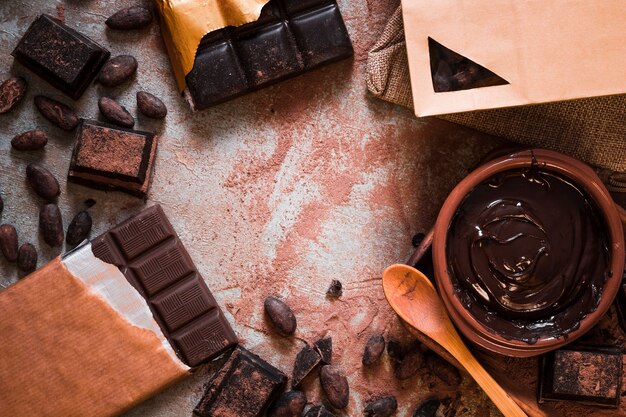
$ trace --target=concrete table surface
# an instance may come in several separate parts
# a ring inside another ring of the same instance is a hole
[[[164,122],[139,118],[136,127],[156,131],[161,138],[148,202],[160,202],[244,345],[290,375],[295,355],[305,341],[311,342],[328,332],[333,338],[335,349],[333,361],[344,368],[351,384],[350,406],[338,415],[359,416],[365,403],[374,396],[392,392],[399,400],[398,416],[409,416],[418,403],[433,395],[454,397],[457,391],[423,372],[405,381],[396,380],[388,357],[372,370],[363,370],[360,360],[364,344],[373,333],[382,332],[389,338],[407,339],[406,333],[387,304],[380,285],[381,271],[389,264],[406,259],[411,251],[411,236],[430,227],[448,191],[499,141],[434,119],[416,120],[411,111],[367,97],[365,85],[366,56],[398,0],[339,0],[339,4],[355,48],[355,57],[198,113],[192,113],[178,93],[157,23],[137,32],[114,32],[106,29],[104,21],[113,11],[136,3],[132,0],[67,0],[57,3],[45,0],[0,1],[0,80],[13,74],[25,76],[30,84],[27,96],[12,113],[0,116],[0,193],[6,204],[0,221],[17,226],[20,244],[29,240],[38,248],[40,266],[64,251],[51,249],[39,238],[37,223],[40,201],[25,183],[25,166],[32,161],[43,161],[59,179],[63,190],[59,200],[65,226],[89,197],[97,202],[90,210],[94,220],[93,237],[143,208],[144,201],[120,193],[99,191],[65,182],[74,136],[52,126],[34,109],[33,97],[40,92],[74,105],[82,117],[99,118],[96,98],[107,93],[136,114],[135,92],[143,89],[164,99],[170,112]],[[20,36],[39,13],[64,16],[65,21],[117,54],[132,54],[140,61],[137,76],[132,82],[111,90],[92,85],[79,101],[72,102],[9,57]],[[194,375],[129,412],[127,416],[189,416],[216,364],[201,367]],[[263,318],[263,299],[274,293],[293,306],[299,322],[296,338],[283,338],[274,334]],[[457,416],[486,416],[498,414],[474,383],[466,377],[459,391]],[[43,152],[18,152],[11,150],[10,139],[18,133],[35,128],[44,129],[51,139]],[[15,266],[0,258],[0,285],[8,286],[19,278]],[[336,302],[324,296],[332,279],[342,281],[345,294]],[[321,399],[318,380],[312,377],[305,385],[310,403]]]

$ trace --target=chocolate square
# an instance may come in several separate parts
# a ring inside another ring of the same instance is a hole
[[[157,141],[153,133],[133,130],[93,121],[81,120],[76,136],[68,177],[69,181],[101,189],[119,190],[145,199],[150,182],[152,168],[156,151]]]
[[[37,18],[30,26],[17,45],[12,54],[19,62],[58,89],[73,99],[78,99],[93,80],[104,63],[111,54],[105,49],[77,31],[67,26],[51,16],[44,14]]]
[[[539,402],[555,400],[569,400],[578,401],[594,405],[614,408],[618,407],[621,394],[622,365],[622,352],[618,349],[610,347],[601,347],[579,346],[561,349],[547,354],[542,357],[539,391]]]
[[[283,373],[256,355],[242,347],[237,347],[223,366],[213,377],[207,387],[205,394],[194,410],[195,415],[202,417],[226,417],[230,416],[245,417],[260,417],[271,402],[279,393],[285,385],[287,378]]]

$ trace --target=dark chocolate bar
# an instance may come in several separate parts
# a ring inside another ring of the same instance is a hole
[[[81,120],[81,124],[77,130],[68,176],[69,181],[101,189],[119,190],[145,199],[150,183],[152,168],[157,145],[157,139],[153,133],[133,130],[89,120]]]
[[[78,99],[97,75],[100,69],[110,55],[109,51],[105,49],[87,37],[50,16],[43,14],[32,23],[12,53],[16,60],[65,94],[74,99]]]
[[[220,355],[237,344],[237,338],[178,237],[159,205],[155,205],[145,210],[92,241],[92,249],[95,256],[108,263],[116,265],[129,281],[148,302],[156,321],[174,349],[184,362],[193,368]]]
[[[272,401],[280,392],[286,384],[287,379],[286,375],[259,357],[239,345],[232,353],[229,359],[210,381],[203,397],[194,410],[195,415],[202,417],[230,416],[245,417],[260,417]]]
[[[608,347],[577,346],[564,348],[544,355],[541,360],[541,368],[539,386],[539,402],[554,400],[574,400],[598,406],[617,408],[621,397],[622,363],[622,351],[616,348]]]
[[[336,2],[327,0],[271,0],[263,9],[259,20],[236,28],[229,27],[207,34],[200,43],[193,68],[186,78],[189,98],[193,108],[200,110],[332,62],[352,56],[353,51],[350,39]]]

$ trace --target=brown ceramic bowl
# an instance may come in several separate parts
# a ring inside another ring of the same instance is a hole
[[[488,350],[509,356],[526,357],[538,355],[558,348],[580,337],[593,327],[606,312],[615,298],[621,281],[625,255],[623,226],[617,209],[607,190],[593,170],[582,162],[553,151],[535,149],[516,152],[488,162],[471,173],[456,186],[446,200],[436,221],[432,248],[436,279],[439,292],[453,321],[462,334],[472,342]],[[604,218],[609,236],[610,270],[615,272],[605,281],[598,307],[582,319],[578,328],[561,337],[539,338],[533,345],[520,340],[504,338],[491,331],[475,319],[455,295],[446,257],[446,244],[449,226],[461,202],[476,186],[496,174],[511,169],[530,168],[533,154],[540,168],[558,173],[570,179],[585,191],[596,203],[601,214]]]

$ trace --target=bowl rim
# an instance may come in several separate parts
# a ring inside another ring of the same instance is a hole
[[[608,191],[597,175],[589,166],[578,160],[555,151],[540,149],[529,149],[510,153],[485,163],[466,176],[452,191],[445,200],[435,223],[432,249],[436,283],[445,305],[453,321],[463,335],[473,342],[489,350],[510,356],[523,357],[538,355],[558,348],[573,341],[591,329],[608,310],[620,287],[625,256],[623,227],[616,207]],[[561,174],[571,179],[579,186],[583,188],[596,203],[605,221],[609,234],[610,267],[613,274],[607,278],[604,284],[600,301],[596,309],[582,319],[577,329],[565,335],[538,340],[533,344],[514,339],[507,339],[492,332],[474,318],[472,314],[464,308],[454,291],[446,260],[446,243],[450,224],[461,202],[475,187],[493,175],[505,171],[531,167],[532,165]]]

